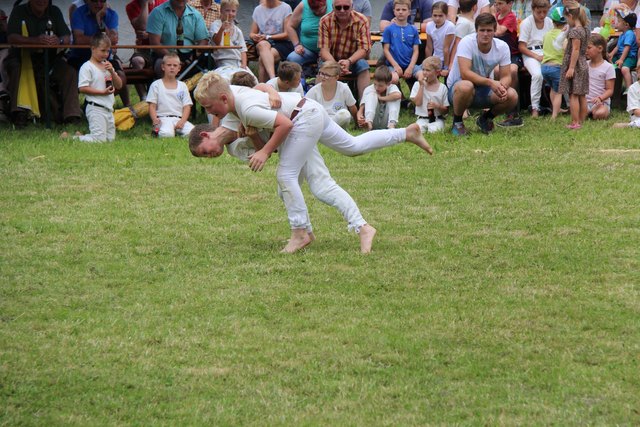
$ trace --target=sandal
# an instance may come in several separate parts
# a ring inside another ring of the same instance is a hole
[[[578,130],[582,128],[581,124],[575,124],[571,123],[573,124],[566,125],[566,128],[572,130]]]

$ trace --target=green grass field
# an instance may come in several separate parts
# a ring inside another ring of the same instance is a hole
[[[275,191],[275,157],[258,175],[227,155],[216,160],[192,158],[183,140],[152,140],[146,122],[107,145],[58,140],[59,129],[0,130],[0,425],[640,425],[640,132],[610,127],[611,122],[627,120],[621,111],[608,123],[589,123],[577,133],[563,128],[569,118],[526,120],[526,127],[455,140],[447,133],[430,137],[437,154],[430,158],[408,143],[352,159],[320,148],[334,177],[357,201],[366,219],[379,230],[372,255],[360,255],[358,241],[336,211],[306,196],[318,240],[301,254],[279,254],[289,234],[284,208]]]

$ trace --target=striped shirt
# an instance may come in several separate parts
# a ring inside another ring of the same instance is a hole
[[[206,8],[202,5],[201,0],[190,0],[188,3],[196,9],[203,17],[205,21],[207,28],[210,28],[212,23],[216,20],[220,18],[220,7],[216,2],[212,0],[211,5]]]
[[[363,49],[369,52],[371,48],[370,32],[368,18],[357,12],[351,10],[351,18],[350,22],[346,28],[339,27],[334,11],[321,18],[320,23],[318,46],[319,49],[328,48],[331,54],[336,61],[343,59],[348,59],[357,49]]]

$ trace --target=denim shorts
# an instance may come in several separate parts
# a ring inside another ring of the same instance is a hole
[[[543,77],[543,81],[551,87],[553,91],[558,92],[561,74],[561,66],[552,65],[548,65],[542,64],[541,69],[541,73]]]
[[[475,92],[474,97],[472,103],[469,107],[478,108],[489,108],[494,105],[491,101],[491,96],[493,93],[489,86],[475,86]],[[448,97],[450,105],[454,105],[453,99],[454,93],[454,88],[457,83],[453,85],[448,89]]]
[[[422,69],[421,65],[417,64],[416,64],[413,69],[412,73],[412,77],[416,77],[416,74],[421,71],[422,71]],[[389,65],[387,66],[390,72],[392,73],[395,71],[393,67],[394,66]]]

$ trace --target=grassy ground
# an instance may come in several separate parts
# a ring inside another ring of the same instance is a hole
[[[184,141],[150,139],[148,123],[120,135],[114,144],[91,145],[57,139],[58,130],[0,131],[0,392],[0,425],[238,425],[423,425],[427,424],[640,425],[640,210],[640,139],[636,131],[610,129],[610,123],[589,123],[579,132],[566,131],[566,117],[557,122],[526,120],[526,127],[455,140],[447,133],[431,137],[437,155],[430,158],[408,144],[351,159],[321,148],[335,179],[356,198],[365,216],[379,231],[372,255],[359,255],[357,239],[334,210],[307,197],[318,240],[305,252],[288,257],[278,252],[289,233],[283,207],[275,193],[275,158],[264,172],[255,174],[228,156],[215,160],[191,158]],[[614,120],[627,120],[621,112]]]

